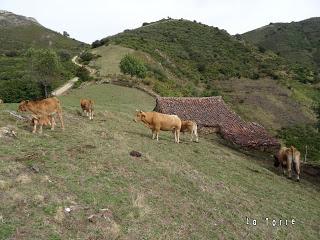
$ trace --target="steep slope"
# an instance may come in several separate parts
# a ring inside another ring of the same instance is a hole
[[[275,169],[270,163],[270,155],[266,162],[261,158],[252,157],[226,147],[218,137],[212,135],[208,139],[200,134],[200,143],[190,143],[188,135],[182,135],[182,144],[174,144],[172,132],[161,132],[159,142],[151,140],[151,131],[143,125],[132,121],[136,108],[151,110],[155,107],[155,99],[136,89],[104,84],[74,90],[66,96],[60,97],[63,107],[66,129],[63,133],[58,125],[55,131],[45,128],[43,135],[30,133],[30,124],[14,120],[5,110],[9,109],[16,110],[18,104],[8,104],[0,105],[0,126],[12,125],[16,126],[17,138],[10,141],[0,140],[0,203],[0,210],[3,221],[0,221],[0,239],[240,239],[319,239],[319,202],[320,194],[318,181],[303,174],[300,184],[285,178],[279,169]],[[91,121],[76,112],[80,110],[79,101],[83,96],[95,99],[95,119]],[[279,219],[295,219],[295,225],[279,226]],[[266,217],[277,220],[277,226],[273,227],[265,222]],[[136,158],[129,155],[132,150],[142,152],[142,158]],[[257,226],[247,225],[246,218],[257,219]]]
[[[284,23],[271,23],[268,25],[243,34],[242,37],[248,41],[263,48],[272,50],[279,55],[284,57],[293,64],[298,63],[307,68],[315,72],[314,75],[310,73],[310,81],[319,81],[320,78],[315,75],[320,71],[320,17],[315,17],[298,22]]]
[[[258,78],[264,76],[273,76],[275,71],[285,70],[281,58],[274,54],[264,54],[259,52],[255,47],[245,44],[233,37],[223,30],[205,25],[200,23],[183,20],[166,19],[132,30],[125,30],[124,32],[107,39],[117,44],[140,50],[149,54],[159,61],[165,67],[171,70],[177,77],[207,83],[212,79],[228,79],[234,77]]]

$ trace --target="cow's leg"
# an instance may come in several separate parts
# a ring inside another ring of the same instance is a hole
[[[34,121],[34,123],[33,129],[32,133],[36,133],[37,125]]]
[[[155,138],[155,131],[156,130],[152,129],[152,140],[156,139]]]
[[[295,159],[294,161],[294,165],[297,176],[296,180],[299,181],[300,181],[300,161]]]
[[[40,124],[39,131],[40,134],[42,134],[43,130],[43,124]]]
[[[192,143],[193,141],[193,128],[190,132],[191,139],[190,140]]]
[[[91,112],[91,120],[93,120],[94,111],[92,109]]]
[[[57,113],[61,124],[62,130],[65,130],[64,124],[63,120],[62,111],[58,111],[58,113]]]
[[[196,142],[199,142],[197,129],[196,127],[194,130],[194,133],[196,137]]]
[[[56,124],[55,121],[54,117],[52,116],[50,120],[51,126],[51,130],[53,131],[55,127]]]
[[[159,140],[159,130],[157,130],[156,133],[156,138],[158,142]]]
[[[292,176],[292,160],[293,159],[289,158],[287,160],[287,166],[288,174],[288,178],[290,178],[291,180]]]

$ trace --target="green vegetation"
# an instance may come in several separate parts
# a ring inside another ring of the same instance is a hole
[[[271,50],[283,57],[293,64],[293,70],[296,74],[299,80],[303,82],[310,82],[312,83],[320,81],[320,52],[319,48],[320,30],[320,18],[311,18],[300,22],[282,23],[273,23],[246,33],[242,35],[242,37],[252,43],[260,46],[266,49]]]
[[[13,27],[0,27],[1,34],[0,39],[1,44],[0,47],[0,54],[12,51],[18,52],[22,51],[22,52],[31,47],[34,48],[48,48],[58,50],[67,50],[74,55],[80,52],[84,48],[86,47],[86,44],[80,42],[70,38],[66,37],[61,34],[48,29],[40,25],[35,25],[34,24],[30,25]]]
[[[308,163],[311,163],[316,165],[320,165],[320,136],[319,131],[314,128],[313,126],[308,125],[304,125],[302,126],[296,126],[287,128],[280,130],[279,135],[284,141],[287,146],[291,146],[292,145],[297,147],[301,152],[303,154],[302,157],[304,156],[306,147],[306,145],[308,150],[307,159]]]
[[[11,17],[16,17],[16,20],[23,23],[17,25],[12,23],[6,19],[6,14],[1,14],[2,20],[4,24],[0,25],[0,98],[7,102],[18,102],[24,99],[34,99],[43,97],[48,95],[51,90],[61,85],[75,75],[76,68],[71,61],[71,57],[79,53],[82,49],[86,47],[86,44],[67,37],[68,33],[61,34],[48,29],[21,16],[10,13]]]
[[[244,43],[234,38],[224,31],[217,28],[207,26],[202,24],[184,20],[171,20],[158,21],[137,29],[125,31],[117,35],[102,40],[144,52],[148,54],[165,68],[169,70],[176,78],[185,80],[180,82],[174,81],[179,85],[178,89],[168,83],[161,83],[173,91],[178,95],[191,94],[188,89],[190,85],[198,90],[203,91],[202,85],[211,86],[212,79],[220,79],[220,80],[245,77],[254,79],[267,76],[277,79],[280,71],[286,72],[288,68],[284,65],[284,61],[275,54],[269,52],[265,53],[259,52],[257,48]],[[189,83],[189,86],[184,85]]]
[[[152,140],[150,131],[143,125],[132,121],[136,109],[152,110],[156,100],[139,90],[109,85],[96,85],[74,90],[66,96],[61,97],[66,128],[64,132],[59,128],[59,122],[55,132],[45,127],[43,135],[32,134],[28,123],[18,122],[5,112],[0,112],[0,126],[12,125],[16,127],[18,138],[0,143],[0,203],[0,212],[5,223],[0,222],[0,238],[9,239],[122,239],[130,238],[141,239],[273,239],[319,239],[319,202],[320,194],[318,181],[303,174],[300,184],[284,177],[279,169],[274,169],[270,155],[264,162],[262,156],[252,157],[231,149],[217,136],[211,135],[207,138],[200,136],[200,144],[190,143],[188,135],[182,135],[182,144],[174,144],[172,132],[161,132],[159,143]],[[95,100],[95,118],[92,122],[77,113],[80,109],[79,99],[83,97],[89,97]],[[277,219],[296,219],[296,224],[292,226],[267,226],[264,221],[265,217]],[[257,226],[246,225],[246,217],[255,218],[258,222]],[[16,109],[18,104],[5,104],[0,106],[1,110]],[[142,158],[135,158],[128,155],[131,150],[142,152]],[[100,209],[108,209],[106,217],[99,215]],[[87,220],[93,213],[98,215],[91,221]],[[71,213],[64,212],[65,207],[71,207]],[[38,168],[38,173],[31,167]]]
[[[64,81],[69,79],[75,75],[76,69],[75,65],[71,61],[68,55],[64,52],[59,52],[58,55],[55,51],[47,49],[36,49],[30,48],[24,53],[16,57],[0,56],[0,98],[7,102],[18,102],[25,99],[36,99],[48,96],[50,91],[64,83]]]
[[[121,72],[125,74],[129,74],[131,77],[135,76],[141,78],[145,78],[147,73],[147,69],[141,60],[132,55],[127,54],[120,62],[120,68]]]

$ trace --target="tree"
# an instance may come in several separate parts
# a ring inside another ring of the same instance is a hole
[[[63,36],[67,37],[71,37],[70,36],[66,31],[63,31]]]
[[[26,55],[30,57],[30,68],[31,72],[35,77],[42,88],[44,92],[44,96],[47,97],[49,96],[48,90],[52,87],[52,83],[55,78],[61,73],[61,66],[60,64],[58,55],[53,50],[45,49],[29,49]]]
[[[143,63],[142,61],[131,55],[128,54],[121,60],[120,65],[120,69],[122,73],[131,75],[131,77],[136,76],[140,78],[144,78],[146,77],[147,69]]]

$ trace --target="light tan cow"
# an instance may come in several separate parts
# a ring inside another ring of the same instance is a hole
[[[94,101],[90,99],[81,99],[80,102],[81,107],[83,112],[85,112],[87,116],[88,116],[90,120],[93,120],[93,115],[94,105]]]
[[[281,164],[283,171],[284,176],[287,169],[288,173],[288,177],[291,178],[292,176],[292,165],[293,165],[295,173],[297,174],[297,181],[301,180],[300,179],[300,153],[295,147],[291,146],[290,148],[284,147],[282,147],[274,157],[274,166],[277,167]]]
[[[176,143],[179,143],[180,132],[181,126],[181,122],[180,118],[176,115],[172,115],[164,114],[156,112],[149,112],[137,111],[136,116],[134,120],[136,122],[140,121],[146,125],[146,126],[152,130],[152,139],[154,139],[156,135],[157,142],[160,139],[158,138],[160,130],[165,131],[172,131],[174,132],[175,140]]]
[[[32,113],[36,116],[53,116],[54,114],[58,114],[62,129],[64,130],[64,124],[63,122],[62,111],[59,99],[55,97],[51,97],[46,99],[34,101],[25,100],[20,103],[18,109],[18,111],[24,111],[22,112],[28,111]],[[51,121],[51,128],[53,131],[55,123],[53,125]]]
[[[51,126],[51,129],[54,130],[55,122],[54,117],[50,115],[45,115],[37,116],[33,115],[31,120],[32,126],[33,124],[33,129],[32,133],[36,133],[38,124],[39,126],[39,133],[43,133],[42,132],[43,125],[48,126],[48,125]]]
[[[194,134],[196,138],[196,142],[199,142],[198,137],[197,125],[196,122],[189,120],[185,120],[187,121],[182,120],[181,123],[181,127],[180,132],[189,132],[191,137],[190,141],[193,141],[193,136]]]
[[[4,103],[3,102],[2,98],[1,100],[0,98],[0,104]]]

